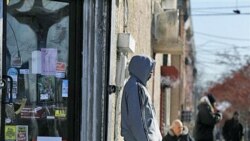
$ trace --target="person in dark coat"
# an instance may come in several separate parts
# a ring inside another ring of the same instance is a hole
[[[140,55],[135,55],[137,56],[133,56],[129,64],[128,68],[130,75],[130,77],[126,83],[123,90],[122,100],[121,107],[121,134],[125,141],[162,141],[162,137],[154,109],[151,99],[150,95],[146,87],[146,83],[150,78],[155,66],[155,61],[149,57]]]
[[[241,123],[239,121],[239,113],[236,111],[231,119],[225,121],[225,123],[222,129],[223,136],[225,140],[226,141],[240,141],[242,140],[243,132],[243,127]]]
[[[202,97],[198,106],[198,113],[196,117],[196,120],[194,130],[194,139],[197,141],[213,141],[213,131],[216,123],[218,123],[222,118],[222,114],[218,111],[217,111],[215,107],[216,101],[213,95],[212,94],[208,94]]]
[[[167,135],[165,135],[162,141],[193,141],[193,140],[189,134],[188,131],[188,129],[185,125],[184,127],[181,121],[177,119],[178,120],[174,120],[169,131],[168,130]]]

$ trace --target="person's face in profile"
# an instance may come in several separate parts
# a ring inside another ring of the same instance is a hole
[[[153,71],[151,71],[149,75],[148,80],[152,77]]]

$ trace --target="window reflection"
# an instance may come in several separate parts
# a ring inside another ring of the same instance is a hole
[[[67,139],[67,114],[68,82],[67,72],[69,43],[69,4],[67,3],[44,0],[9,0],[7,8],[7,22],[6,26],[7,30],[6,55],[5,61],[7,74],[13,79],[12,88],[10,84],[10,80],[6,91],[7,95],[6,100],[12,99],[13,103],[6,104],[7,118],[5,139],[12,138],[6,134],[11,133],[12,129],[23,131],[27,137],[29,141],[35,140],[39,136],[55,136],[62,137],[63,140]]]

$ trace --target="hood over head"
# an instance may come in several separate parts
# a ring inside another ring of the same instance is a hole
[[[152,59],[146,56],[140,55],[135,55],[137,56],[133,56],[129,64],[128,70],[129,70],[130,75],[131,75],[135,77],[144,85],[146,85],[146,83],[148,80],[150,76],[150,74],[153,70],[155,66],[155,61]]]
[[[207,94],[208,99],[212,106],[214,106],[214,104],[216,101],[213,95],[209,93],[210,94]]]

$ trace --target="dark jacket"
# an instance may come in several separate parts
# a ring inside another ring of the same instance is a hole
[[[186,127],[185,126],[183,133],[181,135],[177,136],[176,136],[172,130],[169,130],[166,136],[165,135],[162,141],[193,141],[193,140],[189,134],[188,132],[188,128]]]
[[[229,119],[231,120],[227,120],[224,125],[222,129],[223,136],[226,141],[241,141],[243,134],[243,128],[242,124],[237,121],[233,119]]]
[[[216,123],[220,121],[222,117],[220,113],[216,113],[212,112],[213,108],[212,110],[211,104],[207,101],[209,100],[204,100],[206,101],[202,101],[198,106],[198,113],[196,119],[194,130],[194,139],[197,141],[213,141],[213,130]]]
[[[124,87],[123,92],[121,107],[121,134],[124,138],[125,141],[162,141],[162,137],[159,128],[154,109],[151,100],[150,96],[146,88],[146,82],[148,81],[150,74],[154,68],[155,62],[149,58],[144,56],[134,56],[131,60],[129,66],[130,77]]]

